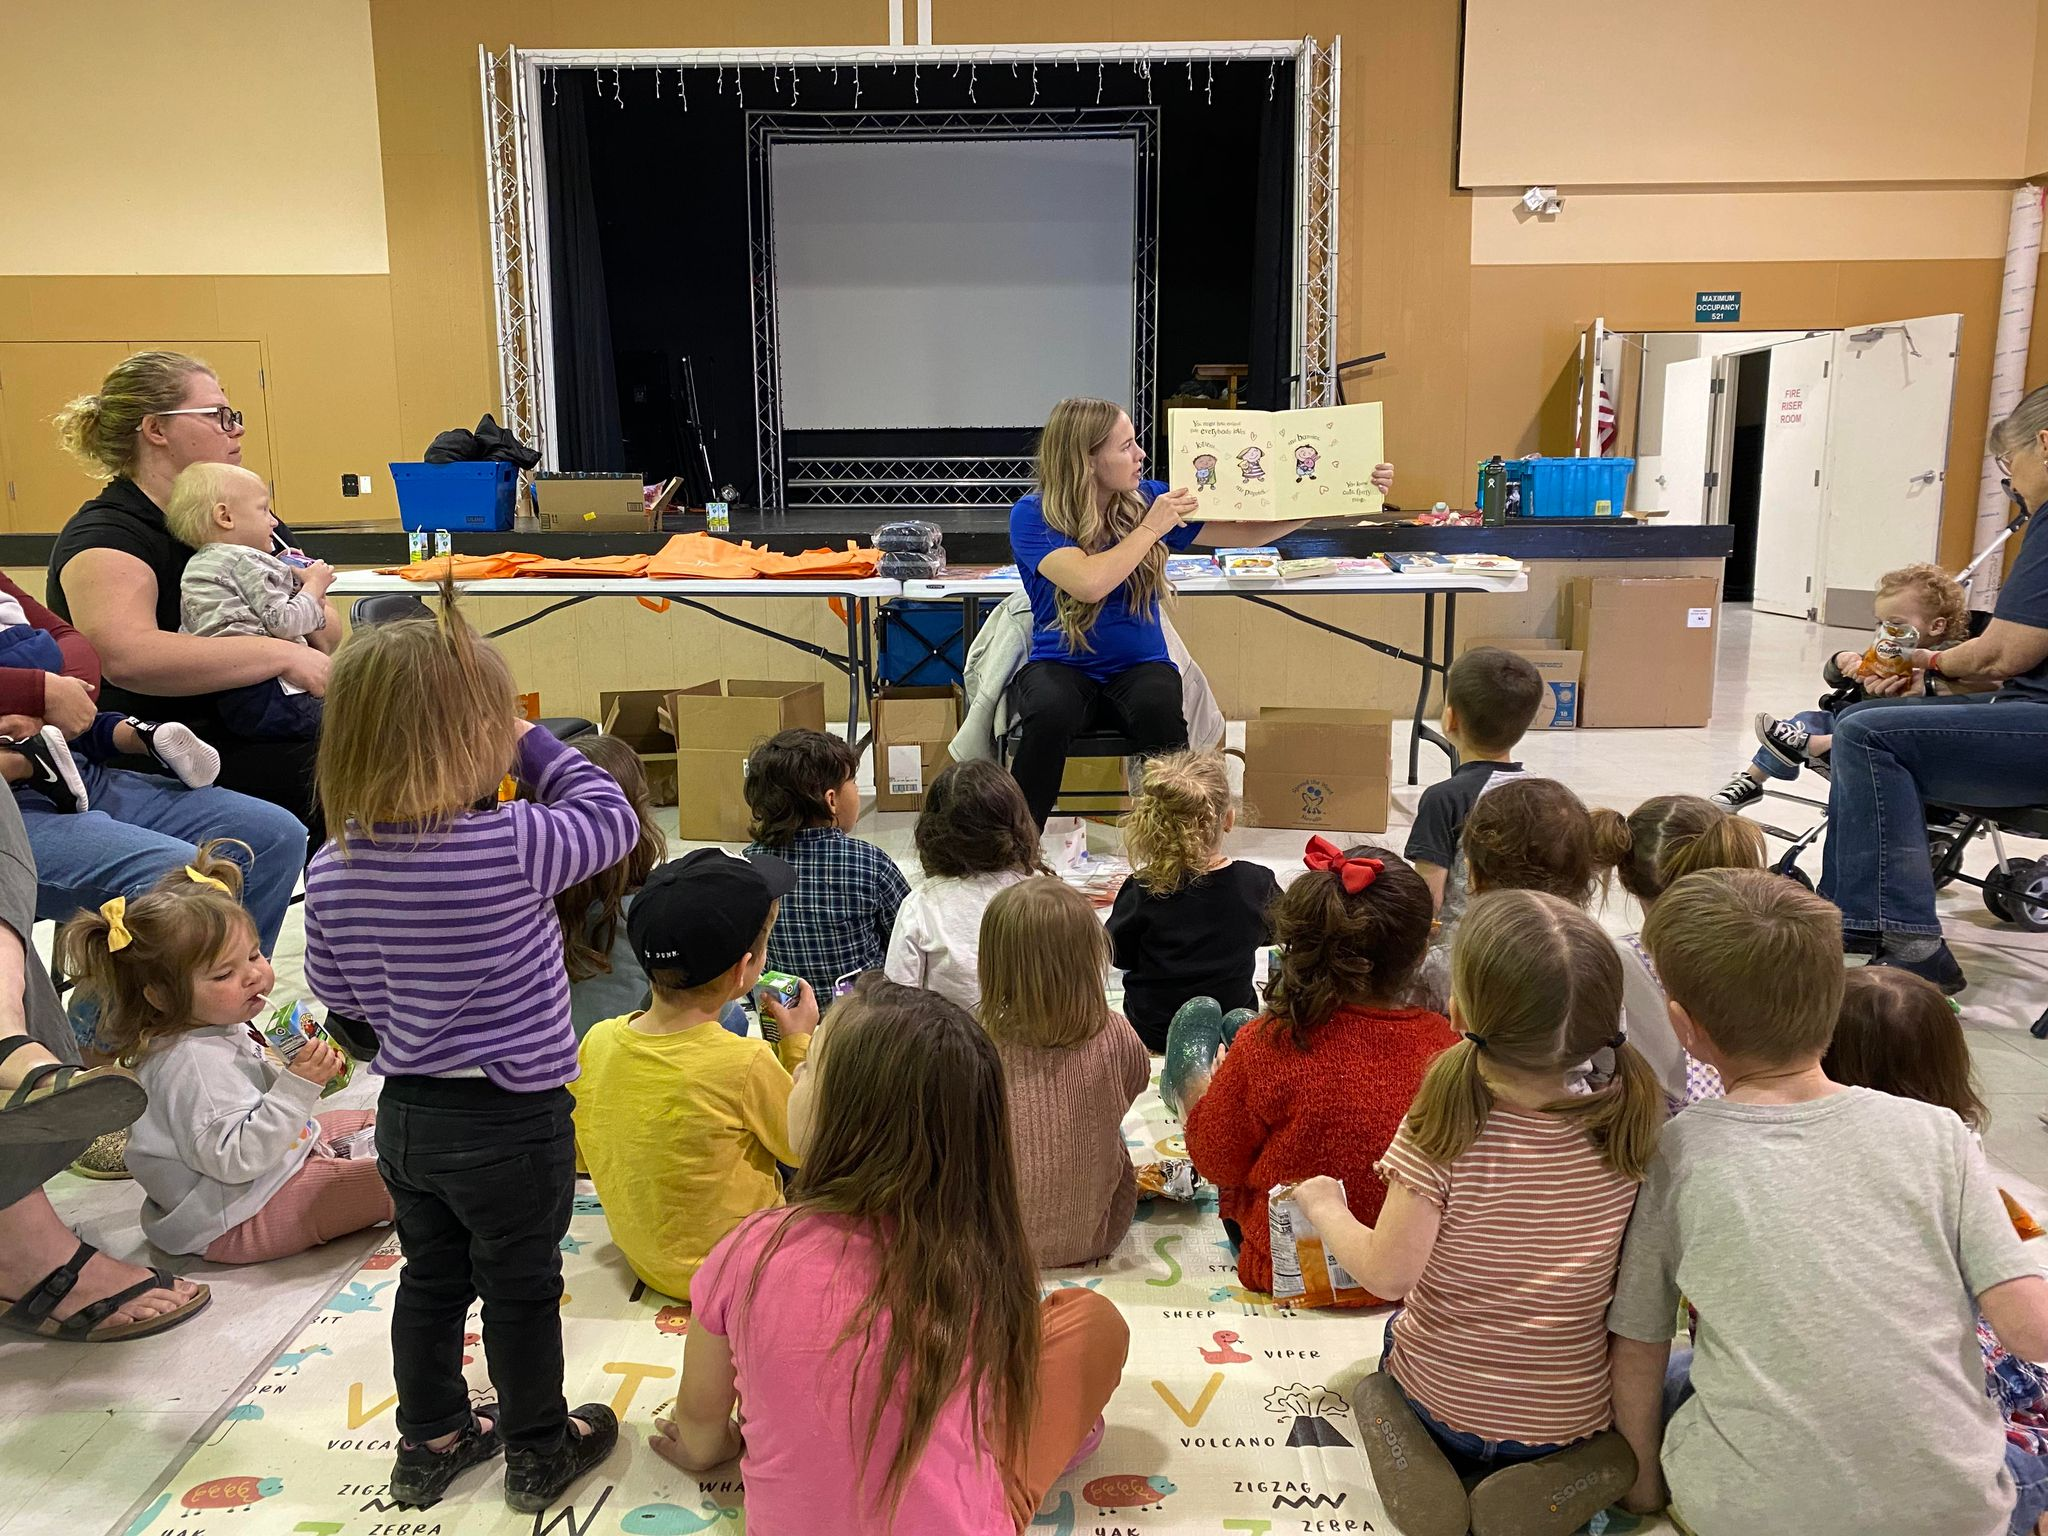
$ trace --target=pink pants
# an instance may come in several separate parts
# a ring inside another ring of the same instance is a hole
[[[1041,1339],[1036,1413],[1020,1455],[1003,1468],[1010,1510],[1019,1532],[1025,1532],[1041,1502],[1088,1438],[1121,1379],[1129,1342],[1128,1325],[1110,1300],[1091,1290],[1059,1289],[1041,1301]]]
[[[341,1159],[315,1153],[258,1213],[216,1239],[203,1253],[208,1261],[223,1263],[253,1263],[284,1257],[393,1218],[393,1205],[373,1157]],[[324,1144],[371,1125],[375,1114],[367,1111],[333,1111],[316,1116]]]

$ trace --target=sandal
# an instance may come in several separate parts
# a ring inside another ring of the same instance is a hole
[[[0,1328],[31,1336],[70,1342],[112,1342],[151,1336],[181,1324],[205,1309],[211,1300],[209,1288],[201,1284],[192,1298],[172,1311],[134,1322],[109,1323],[105,1321],[128,1302],[153,1290],[172,1290],[175,1278],[162,1269],[152,1269],[149,1278],[86,1306],[61,1322],[50,1315],[77,1284],[87,1263],[99,1250],[82,1240],[70,1260],[49,1273],[22,1298],[0,1313]]]
[[[148,1100],[134,1074],[116,1066],[88,1068],[48,1062],[31,1069],[0,1108],[0,1146],[77,1143],[126,1127],[140,1116]],[[0,1047],[0,1061],[10,1054],[14,1041]]]

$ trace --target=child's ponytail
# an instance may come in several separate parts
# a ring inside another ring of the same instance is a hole
[[[1718,814],[1707,820],[1690,837],[1675,837],[1667,846],[1667,854],[1660,872],[1665,887],[1690,874],[1713,869],[1757,869],[1765,866],[1766,846],[1763,832],[1757,824],[1716,806]]]
[[[1687,874],[1718,868],[1762,868],[1765,861],[1765,843],[1761,828],[1710,800],[1690,795],[1663,795],[1645,801],[1626,817],[1605,807],[1592,812],[1595,865],[1617,874],[1624,889],[1647,907],[1673,883]]]
[[[1220,852],[1233,801],[1221,753],[1185,751],[1150,760],[1122,827],[1134,879],[1152,895],[1172,894],[1205,872]]]
[[[1273,933],[1281,951],[1278,972],[1267,995],[1267,1012],[1286,1029],[1293,1044],[1306,1051],[1313,1032],[1342,1006],[1372,1003],[1395,1006],[1427,950],[1434,919],[1429,887],[1407,862],[1388,849],[1364,844],[1340,853],[1323,839],[1314,838],[1307,853],[1308,870],[1287,887],[1271,911]]]
[[[58,969],[75,980],[78,994],[99,1004],[94,1044],[130,1065],[158,1038],[189,1025],[192,973],[213,960],[238,936],[253,933],[253,922],[239,900],[244,878],[242,865],[223,851],[234,847],[253,857],[246,844],[218,839],[199,848],[190,863],[175,867],[133,900],[116,895],[96,909],[83,910],[59,928],[54,949]]]
[[[1447,1164],[1474,1142],[1495,1102],[1479,1068],[1484,1042],[1470,1035],[1432,1059],[1406,1118],[1406,1127],[1420,1154],[1434,1163]]]

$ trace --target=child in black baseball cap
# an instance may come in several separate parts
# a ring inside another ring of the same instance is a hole
[[[573,1084],[578,1155],[594,1181],[614,1238],[641,1280],[657,1291],[686,1300],[694,1271],[715,1244],[748,1213],[784,1204],[777,1163],[796,1164],[786,1121],[792,1075],[807,1055],[820,1010],[811,988],[803,983],[794,1006],[764,994],[761,1006],[781,1029],[779,1045],[735,1036],[719,1025],[721,1011],[758,984],[781,900],[794,889],[797,876],[787,863],[763,853],[744,859],[706,848],[654,869],[628,913],[628,938],[652,985],[648,1009],[594,1024],[579,1048],[581,1075]]]

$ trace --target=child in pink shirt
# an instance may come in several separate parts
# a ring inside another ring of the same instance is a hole
[[[1128,1328],[1112,1303],[1090,1290],[1062,1289],[1042,1301],[1017,1192],[1003,1071],[993,1043],[964,1011],[936,994],[869,977],[825,1018],[789,1101],[790,1139],[803,1158],[786,1208],[750,1216],[713,1250],[692,1281],[693,1314],[673,1420],[659,1420],[653,1449],[683,1470],[700,1473],[739,1457],[751,1529],[863,1536],[914,1530],[961,1536],[1013,1536],[1024,1529],[1055,1479],[1092,1452],[1127,1352]]]

